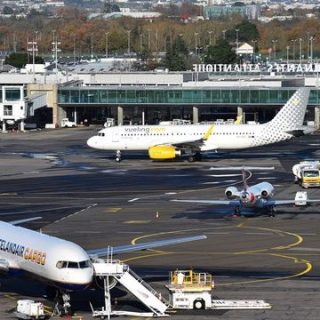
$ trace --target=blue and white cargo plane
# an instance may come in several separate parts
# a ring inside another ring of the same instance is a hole
[[[30,218],[9,223],[0,221],[0,271],[14,275],[25,275],[30,276],[44,282],[48,285],[48,293],[55,297],[62,304],[58,307],[68,314],[70,306],[69,302],[70,298],[68,292],[76,290],[81,290],[85,289],[91,285],[95,279],[95,276],[92,261],[97,258],[105,256],[110,252],[110,247],[87,251],[75,243],[28,229],[14,225],[34,220],[39,218]],[[113,254],[118,254],[182,243],[197,240],[206,239],[205,235],[200,235],[148,242],[132,245],[115,246],[112,250]]]
[[[304,87],[297,90],[272,120],[268,123],[252,125],[244,124],[216,125],[205,124],[175,125],[119,126],[105,128],[99,131],[98,135],[91,137],[87,142],[88,146],[94,149],[116,151],[116,160],[121,161],[121,151],[133,151],[142,150],[148,151],[150,158],[154,160],[167,160],[174,159],[182,155],[187,155],[189,161],[201,160],[201,152],[214,151],[226,149],[241,149],[261,146],[291,139],[292,137],[310,133],[310,128],[303,126],[303,123],[309,96],[309,88]]]

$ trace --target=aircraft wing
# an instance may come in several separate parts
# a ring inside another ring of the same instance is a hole
[[[32,217],[34,218],[29,218],[17,220],[11,221],[7,223],[9,223],[13,225],[17,225],[25,223],[32,221],[38,220],[43,218],[41,217]]]
[[[296,137],[298,137],[309,134],[314,133],[316,130],[316,128],[311,126],[300,126],[302,127],[298,127],[291,130],[285,131],[290,134],[291,134]]]
[[[298,203],[299,201],[300,200],[296,200],[292,199],[293,200],[269,200],[266,202],[265,203],[266,206],[275,206],[288,205],[292,204],[295,205],[297,201]],[[315,203],[320,202],[320,199],[316,199],[310,200],[311,199],[307,199],[305,200],[307,204]]]
[[[177,202],[181,202],[196,203],[203,204],[220,205],[225,205],[236,206],[240,205],[240,201],[238,200],[184,200],[176,199],[171,201]]]
[[[94,258],[105,256],[110,253],[114,254],[118,254],[131,252],[149,249],[165,246],[183,243],[193,241],[206,239],[207,237],[204,235],[196,235],[198,236],[193,236],[176,238],[164,240],[153,241],[149,242],[145,242],[133,245],[125,245],[113,247],[109,247],[98,249],[88,250],[87,252],[90,257],[96,257]]]
[[[201,138],[197,138],[193,140],[179,141],[181,142],[173,143],[170,142],[166,143],[160,143],[162,144],[174,146],[180,149],[184,149],[189,148],[193,149],[200,150],[203,145],[204,145],[205,141],[209,139],[214,129],[214,125],[210,125],[208,129],[205,133]],[[217,148],[212,147],[213,150]]]
[[[265,206],[278,206],[285,205],[294,204],[297,202],[293,199],[291,200],[269,200],[264,203]]]

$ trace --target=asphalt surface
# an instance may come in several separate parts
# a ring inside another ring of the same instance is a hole
[[[233,208],[185,203],[170,202],[174,199],[224,199],[224,189],[230,185],[242,188],[240,170],[216,170],[225,167],[258,166],[264,170],[254,170],[249,185],[263,181],[271,182],[276,190],[274,199],[292,199],[300,188],[294,184],[291,169],[292,165],[304,159],[320,159],[320,135],[299,138],[285,143],[249,150],[208,154],[201,163],[188,163],[185,159],[169,162],[151,162],[144,153],[123,154],[123,160],[120,164],[113,161],[114,153],[91,150],[85,144],[87,138],[95,133],[96,127],[33,132],[0,134],[0,218],[5,221],[41,216],[43,218],[24,226],[75,242],[88,249],[189,235],[206,234],[207,240],[118,256],[164,296],[168,295],[164,285],[168,283],[168,272],[178,268],[209,272],[214,276],[216,287],[212,294],[222,299],[264,299],[272,305],[272,310],[204,311],[179,311],[171,314],[172,319],[289,319],[319,319],[320,278],[319,217],[319,205],[305,208],[289,207],[277,207],[276,218],[270,218],[266,213],[245,211],[240,219],[233,217]],[[13,319],[12,312],[19,298],[30,298],[45,302],[50,308],[50,302],[45,299],[45,285],[32,279],[13,279],[3,275],[1,279],[0,296],[0,319]],[[89,300],[96,307],[103,306],[103,292],[99,290],[89,290],[71,295],[76,318],[91,319]],[[117,287],[111,292],[117,309],[143,311],[143,307],[121,287]],[[308,189],[309,199],[320,199],[320,189]]]

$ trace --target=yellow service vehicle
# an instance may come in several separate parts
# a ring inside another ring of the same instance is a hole
[[[320,161],[304,161],[297,164],[296,164],[292,167],[292,171],[295,177],[295,183],[297,183],[304,188],[313,187],[320,187]]]

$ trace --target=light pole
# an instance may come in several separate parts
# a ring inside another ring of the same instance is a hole
[[[143,47],[143,35],[141,32],[139,36],[140,38],[140,53],[142,53]]]
[[[236,35],[236,53],[238,54],[239,40],[238,33],[239,35],[239,29],[235,29]]]
[[[310,62],[312,65],[313,61],[313,40],[315,39],[312,35],[310,38]]]
[[[108,57],[108,40],[109,32],[105,32],[105,38],[106,36],[105,40],[106,42],[105,45],[105,55],[107,59]]]
[[[128,38],[128,47],[127,51],[129,58],[130,56],[130,38],[131,30],[127,30]]]
[[[273,45],[274,61],[276,60],[276,43],[279,41],[277,40],[272,40]]]
[[[257,62],[256,61],[256,55],[255,57],[256,49],[256,45],[258,41],[259,40],[253,40],[251,41],[253,44],[253,63]]]
[[[73,63],[76,64],[76,34],[73,34]]]
[[[287,66],[289,63],[289,54],[290,46],[288,46],[286,47],[287,53]]]
[[[222,30],[223,38],[223,40],[226,40],[226,31],[228,30]]]
[[[198,49],[197,51],[198,47],[198,41],[197,36],[200,34],[195,32],[194,34],[195,38],[195,48],[196,56],[198,53]]]
[[[152,30],[148,29],[148,47],[149,53],[151,50],[151,31]]]
[[[211,36],[213,31],[208,31],[209,37],[209,46],[213,45],[212,44],[212,37]]]
[[[310,53],[309,46],[310,35],[310,32],[307,32],[307,40],[306,38],[307,44],[307,58],[309,62]]]
[[[299,38],[299,62],[301,66],[302,60],[302,43],[303,39],[301,38]]]
[[[28,41],[28,45],[32,46],[30,47],[28,47],[27,51],[30,52],[32,52],[32,61],[33,69],[32,67],[33,73],[33,78],[35,81],[35,53],[38,52],[37,42],[36,39],[37,31],[35,31],[32,38],[32,41]]]
[[[295,61],[295,48],[296,40],[298,39],[292,39],[291,41],[293,44],[293,55],[292,58],[293,56],[293,61]]]
[[[52,44],[53,46],[52,51],[54,55],[55,59],[55,67],[56,77],[58,72],[58,66],[57,68],[58,62],[58,52],[59,52],[62,50],[58,48],[58,45],[62,44],[60,43],[62,42],[58,42],[56,32],[54,29],[52,32],[53,36],[53,40]]]

